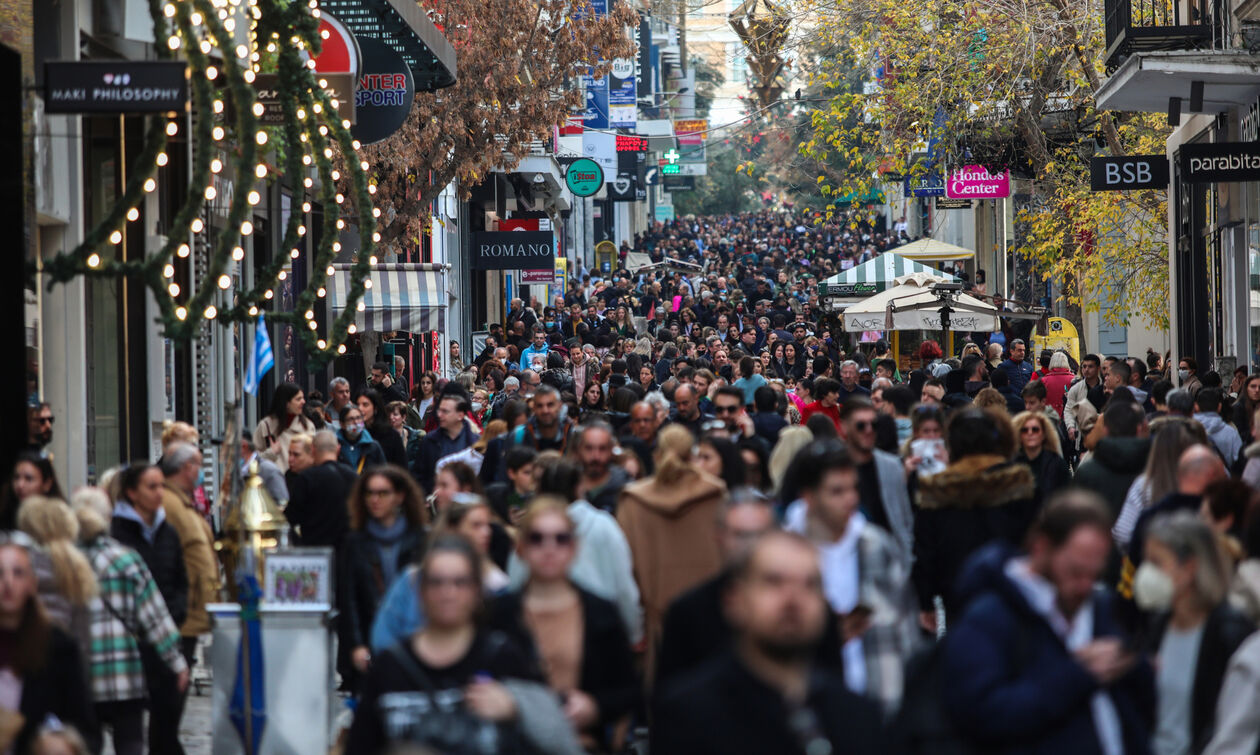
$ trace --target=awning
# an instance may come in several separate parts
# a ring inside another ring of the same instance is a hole
[[[916,273],[924,273],[943,278],[952,282],[958,280],[955,276],[936,270],[895,253],[888,252],[880,255],[864,263],[830,277],[819,284],[818,295],[824,297],[846,297],[857,298],[875,295],[890,288],[897,278]]]
[[[931,261],[949,261],[970,259],[975,257],[975,251],[941,241],[929,238],[923,238],[888,251],[913,260],[924,262]],[[932,273],[938,274],[936,270]]]
[[[363,309],[356,315],[355,324],[360,330],[381,332],[400,331],[419,333],[436,330],[445,332],[446,314],[445,267],[431,264],[378,264],[370,273],[371,287],[365,291],[362,301]],[[330,277],[328,289],[330,306],[334,317],[344,309],[350,284],[351,265],[334,265],[334,275]]]
[[[870,330],[913,331],[917,330],[940,331],[941,325],[940,310],[942,303],[931,287],[945,279],[923,274],[915,274],[898,279],[896,286],[849,307],[844,311],[843,320],[845,332],[862,332]],[[951,314],[951,329],[955,331],[992,331],[998,328],[997,308],[966,294],[959,294],[950,302]]]
[[[319,5],[330,12],[358,37],[382,40],[402,56],[412,70],[416,92],[431,91],[453,85],[456,80],[456,55],[453,47],[432,22],[420,4],[409,0],[323,0]]]

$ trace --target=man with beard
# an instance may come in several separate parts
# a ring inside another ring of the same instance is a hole
[[[732,646],[695,670],[665,684],[656,701],[650,748],[653,755],[754,753],[883,752],[877,707],[847,691],[842,677],[815,666],[815,651],[830,617],[823,595],[818,555],[807,540],[789,533],[775,532],[764,535],[734,567],[724,610],[734,631]]]
[[[29,405],[27,410],[28,424],[28,437],[27,446],[29,450],[39,451],[46,447],[51,441],[53,436],[53,427],[55,419],[50,404],[46,402],[40,402]]]

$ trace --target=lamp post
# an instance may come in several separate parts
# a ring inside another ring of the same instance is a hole
[[[946,358],[953,357],[952,349],[949,342],[950,326],[950,315],[955,311],[950,305],[962,293],[963,284],[959,282],[940,282],[933,285],[931,289],[941,304],[939,312],[941,318],[942,336],[942,344]]]

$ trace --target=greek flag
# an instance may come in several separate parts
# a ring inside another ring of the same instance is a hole
[[[252,359],[247,363],[243,381],[243,389],[245,393],[252,395],[256,394],[262,377],[274,367],[274,357],[265,322],[260,319],[256,325],[254,345]]]

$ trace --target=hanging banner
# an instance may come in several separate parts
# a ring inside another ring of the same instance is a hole
[[[362,67],[355,96],[356,122],[350,131],[362,144],[372,144],[386,139],[403,125],[411,109],[414,98],[414,82],[410,67],[399,53],[382,41],[373,39],[361,39],[358,44],[362,55]]]
[[[637,122],[637,103],[636,84],[634,72],[634,58],[615,58],[612,63],[612,67],[608,77],[608,103],[609,123],[613,127],[634,129]]]
[[[609,90],[607,77],[601,77],[581,76],[584,83],[586,102],[583,117],[584,126],[588,129],[606,129],[610,127],[609,112]]]
[[[1004,198],[1010,196],[1010,175],[1009,170],[996,174],[990,173],[985,167],[978,165],[970,165],[951,173],[946,186],[946,197],[951,198],[980,199]]]
[[[1154,189],[1166,189],[1169,182],[1169,162],[1165,155],[1136,155],[1132,156],[1109,157],[1105,156],[1091,158],[1091,191],[1099,191]]]
[[[1211,183],[1253,181],[1260,180],[1260,142],[1185,144],[1180,147],[1181,179],[1187,183]]]
[[[550,231],[500,231],[496,232],[476,232],[472,234],[471,259],[473,269],[486,270],[523,270],[550,269],[554,266],[555,250],[554,234]]]
[[[652,39],[650,22],[646,16],[640,15],[638,24],[634,31],[634,40],[636,51],[634,74],[638,96],[650,97],[653,91],[651,79],[651,59]]]
[[[186,63],[182,61],[134,61],[122,60],[105,62],[89,61],[58,61],[45,63],[44,82],[44,103],[48,113],[123,113],[184,111],[187,100],[187,84]]]

